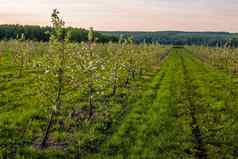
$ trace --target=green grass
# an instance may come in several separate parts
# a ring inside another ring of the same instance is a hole
[[[70,116],[73,107],[77,111],[87,107],[87,99],[82,92],[75,89],[66,88],[67,93],[64,97],[64,106],[61,112],[63,113],[57,116],[57,121],[64,123],[62,128],[59,123],[55,123],[53,128],[52,128],[49,141],[51,145],[46,150],[40,150],[39,146],[46,126],[51,105],[50,98],[41,95],[42,89],[38,77],[41,73],[41,71],[32,70],[32,68],[25,68],[22,77],[17,77],[17,67],[11,63],[12,60],[7,51],[5,58],[4,63],[0,65],[0,158],[54,158],[74,158],[78,152],[81,157],[96,151],[104,141],[108,139],[111,135],[123,121],[125,116],[130,112],[131,107],[142,95],[149,87],[151,80],[156,74],[156,70],[152,70],[144,75],[144,77],[138,78],[131,82],[129,88],[120,87],[115,97],[100,96],[96,99],[98,104],[96,119],[89,121],[81,120],[76,116]],[[111,90],[106,90],[110,95]],[[87,112],[81,112],[85,114]]]
[[[173,158],[237,158],[237,144],[237,117],[234,115],[238,112],[236,108],[238,100],[236,99],[238,91],[235,82],[237,78],[232,79],[230,75],[224,73],[204,64],[187,52],[182,48],[174,48],[171,52],[169,57],[163,65],[160,72],[152,83],[151,90],[144,92],[144,96],[136,103],[119,128],[114,133],[111,138],[102,145],[100,153],[86,157],[90,158]]]
[[[31,70],[25,70],[24,76],[20,78],[15,77],[17,67],[10,67],[6,64],[0,66],[0,158],[10,158],[16,153],[17,158],[56,158],[74,158],[78,157],[90,159],[95,158],[101,159],[108,158],[116,159],[129,158],[155,158],[168,159],[187,158],[185,159],[202,158],[214,159],[225,158],[230,159],[238,157],[238,111],[237,107],[238,103],[238,77],[223,72],[203,63],[192,54],[182,47],[176,47],[171,50],[169,55],[160,67],[160,71],[156,70],[152,70],[143,78],[138,79],[134,81],[129,90],[126,88],[119,88],[117,96],[108,98],[106,97],[101,97],[97,99],[103,107],[98,108],[99,115],[96,120],[86,122],[69,116],[72,106],[76,109],[82,108],[86,102],[83,96],[76,91],[78,90],[73,90],[64,98],[67,103],[57,120],[64,122],[63,129],[59,124],[55,124],[51,132],[50,141],[55,144],[44,150],[39,150],[38,146],[47,121],[47,109],[50,105],[46,99],[39,96],[39,84],[36,77],[39,72],[35,72]]]

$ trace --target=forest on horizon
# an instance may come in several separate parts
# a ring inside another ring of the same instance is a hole
[[[103,43],[111,41],[112,42],[117,42],[121,38],[127,39],[129,37],[133,37],[134,43],[144,43],[142,42],[151,43],[156,43],[172,45],[201,45],[216,46],[221,47],[228,43],[233,47],[238,47],[238,37],[237,33],[221,32],[197,32],[175,31],[156,31],[152,32],[144,31],[146,32],[128,31],[96,31],[97,41]],[[0,25],[0,40],[6,40],[15,39],[23,33],[25,37],[28,40],[41,41],[45,42],[49,40],[50,34],[49,34],[53,29],[49,26],[25,25],[10,25],[6,24],[4,25]],[[83,28],[68,27],[65,29],[71,32],[71,40],[77,42],[88,41],[88,30]]]

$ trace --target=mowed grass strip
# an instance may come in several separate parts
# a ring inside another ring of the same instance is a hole
[[[203,135],[203,139],[206,145],[209,157],[218,158],[232,158],[237,157],[237,144],[238,120],[237,115],[238,91],[236,82],[238,78],[230,75],[219,70],[217,70],[203,63],[192,55],[185,51],[184,51],[182,56],[184,57],[184,64],[187,69],[190,80],[191,85],[194,93],[192,99],[193,104],[196,110],[196,115],[197,121]]]

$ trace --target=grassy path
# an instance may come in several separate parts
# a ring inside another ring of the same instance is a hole
[[[196,158],[237,158],[237,131],[238,129],[233,126],[237,125],[237,117],[233,114],[237,112],[237,88],[236,79],[232,79],[232,77],[222,72],[216,70],[202,63],[197,59],[190,54],[184,52],[182,58],[186,83],[185,87],[188,91],[187,97],[189,98],[189,104],[191,109],[190,114],[194,121],[192,125],[195,147],[195,154]]]
[[[145,92],[143,97],[133,106],[130,112],[124,119],[122,123],[109,139],[102,145],[98,154],[87,156],[87,158],[163,158],[167,159],[188,158],[206,159],[213,158],[234,158],[238,157],[238,119],[237,115],[238,93],[238,86],[237,79],[214,69],[204,64],[190,54],[184,48],[176,49],[171,50],[170,54],[162,66],[160,71],[157,76],[151,84],[151,88]]]

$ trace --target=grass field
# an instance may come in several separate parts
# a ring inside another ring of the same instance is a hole
[[[181,48],[179,49],[173,49],[164,63],[160,72],[156,75],[149,91],[145,92],[143,96],[124,119],[119,128],[115,131],[110,139],[104,143],[99,154],[92,157],[99,158],[237,158],[237,133],[238,129],[237,116],[237,78],[216,70],[209,66],[202,63],[196,58],[191,55],[187,50]]]
[[[21,78],[16,73],[19,67],[12,65],[9,54],[2,56],[3,62],[0,67],[0,158],[40,158],[88,158],[148,158],[175,159],[180,158],[217,159],[221,158],[230,159],[238,157],[238,111],[237,107],[238,101],[238,77],[226,71],[220,70],[202,61],[186,48],[180,47],[174,47],[168,52],[162,49],[166,54],[160,54],[162,61],[140,76],[131,81],[129,85],[120,87],[114,96],[107,96],[112,89],[106,89],[105,94],[96,96],[97,106],[96,115],[89,120],[84,117],[87,111],[87,95],[84,88],[81,93],[67,85],[65,89],[67,93],[63,96],[64,106],[56,116],[47,143],[47,147],[39,148],[49,116],[50,108],[50,99],[39,95],[42,82],[38,81],[38,76],[42,71],[25,67]],[[149,51],[159,48],[153,47]],[[123,78],[125,73],[122,71]]]

